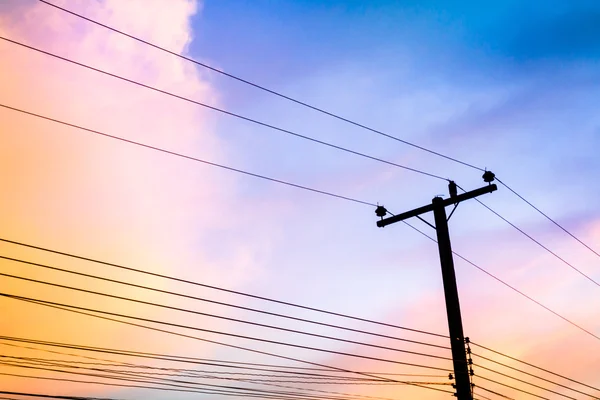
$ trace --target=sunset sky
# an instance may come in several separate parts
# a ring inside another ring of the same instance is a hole
[[[415,144],[494,172],[501,180],[596,251],[600,253],[600,3],[596,1],[475,1],[143,0],[51,0],[55,4],[221,70]],[[378,229],[373,207],[244,175],[111,139],[0,107],[0,238],[21,242],[252,294],[441,334],[448,332],[437,246],[402,223]],[[447,182],[322,146],[80,67],[0,39],[0,104],[211,162],[383,206],[395,214],[428,204],[435,195],[447,195]],[[579,329],[461,260],[455,259],[465,334],[476,342],[592,386],[600,387],[600,335],[600,284],[600,258],[553,224],[500,184],[499,190],[480,199],[591,279],[584,277],[473,200],[460,205],[449,222],[454,251],[584,329]],[[1,0],[0,36],[249,118],[456,181],[468,191],[484,185],[481,172],[327,116],[128,38],[35,0]],[[308,366],[267,356],[4,298],[0,298],[0,335],[83,345],[235,361]],[[0,275],[1,292],[244,335],[451,369],[450,362],[315,338],[82,293]],[[445,339],[324,315],[118,269],[0,242],[0,256],[21,259],[167,290],[445,346]],[[449,356],[447,351],[301,323],[85,278],[0,259],[0,272],[173,306],[385,346]],[[0,390],[127,399],[189,399],[191,394],[18,377],[1,373],[79,379],[68,374],[0,365]],[[160,328],[355,371],[428,374],[424,369],[169,327]],[[317,389],[387,398],[445,399],[451,395],[407,385],[355,386],[323,385]],[[475,383],[514,398],[535,398],[479,379],[477,373],[552,399],[563,398],[475,367]],[[64,359],[68,356],[10,346],[0,339],[0,356]],[[578,398],[582,395],[474,358],[474,362]],[[600,393],[530,368],[526,370],[598,397]],[[520,368],[527,367],[480,349],[473,351]],[[409,222],[433,237],[432,228],[415,219]],[[113,361],[147,362],[113,355]],[[449,382],[443,370],[438,382]],[[476,389],[491,399],[499,396]]]

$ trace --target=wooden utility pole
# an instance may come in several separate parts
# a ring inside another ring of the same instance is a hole
[[[456,396],[458,400],[472,400],[469,370],[466,354],[461,314],[450,239],[448,225],[448,220],[445,209],[449,205],[454,205],[454,209],[461,202],[497,190],[497,186],[491,183],[494,179],[494,174],[487,170],[483,176],[484,180],[488,185],[478,189],[458,195],[456,184],[451,180],[449,185],[450,197],[446,199],[434,197],[431,204],[391,217],[383,218],[388,211],[380,205],[375,212],[382,219],[377,222],[377,226],[382,227],[414,217],[421,219],[436,230],[441,266],[451,347],[455,380]],[[435,226],[428,223],[419,216],[430,211],[434,213]]]

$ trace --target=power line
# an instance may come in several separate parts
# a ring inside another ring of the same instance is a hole
[[[0,358],[18,360],[10,362],[31,365],[49,365],[67,368],[73,368],[94,369],[100,367],[102,371],[121,373],[122,372],[134,372],[140,374],[152,376],[164,376],[187,377],[202,379],[227,380],[258,383],[262,382],[285,383],[326,384],[345,385],[363,385],[384,384],[395,385],[399,383],[382,381],[378,379],[357,378],[341,376],[313,374],[315,376],[276,375],[249,373],[235,373],[212,370],[213,371],[202,370],[173,368],[155,367],[147,365],[114,362],[110,363],[86,362],[68,360],[0,355]],[[450,382],[430,382],[414,381],[410,383],[445,385],[450,385]],[[112,367],[129,368],[129,370],[121,370],[109,369]],[[435,375],[439,378],[447,378],[446,376]],[[170,371],[168,372],[154,372],[156,371]]]
[[[210,384],[163,378],[150,378],[133,373],[115,373],[111,371],[96,369],[91,369],[97,372],[107,372],[114,375],[103,375],[95,373],[77,372],[61,369],[5,363],[0,364],[23,368],[56,372],[75,375],[96,377],[121,381],[161,385],[172,387],[206,390],[217,391],[228,391],[232,390],[245,392],[252,395],[285,396],[282,398],[296,398],[321,399],[325,400],[332,399],[354,399],[361,398],[383,400],[392,400],[388,398],[360,395],[306,388],[299,388],[273,384],[269,385],[286,389],[299,390],[299,392],[286,392],[225,385]],[[327,394],[327,397],[305,393],[303,391],[317,392]],[[249,381],[242,381],[246,383],[253,383]],[[263,386],[268,384],[261,383]]]
[[[454,251],[452,253],[470,265],[476,268],[497,281],[529,300],[567,322],[573,326],[588,334],[597,339],[600,340],[600,337],[577,324],[556,312],[509,284],[505,282],[491,273]],[[424,232],[420,230],[406,221],[402,221],[411,228],[426,237],[432,241],[438,243],[435,239]]]
[[[99,372],[108,373],[114,375],[104,375],[82,372],[74,372],[69,370],[14,364],[7,364],[17,367],[26,368],[78,375],[98,377],[127,381],[131,381],[130,377],[137,378],[132,381],[155,384],[161,384],[171,386],[182,387],[188,387],[212,390],[238,390],[258,394],[272,394],[288,396],[303,396],[312,398],[328,400],[321,395],[314,395],[302,392],[305,391],[323,393],[329,395],[335,395],[337,399],[361,398],[383,400],[392,400],[388,398],[368,396],[306,388],[300,388],[274,384],[260,383],[259,384],[287,389],[298,390],[298,392],[287,392],[269,391],[262,389],[250,388],[226,385],[202,383],[186,380],[148,377],[126,371],[117,372],[109,370],[94,368],[80,368]],[[249,383],[254,383],[249,380],[237,380],[240,382]],[[59,365],[49,365],[55,367],[62,367]],[[119,378],[124,375],[127,379]],[[71,367],[75,369],[81,367]]]
[[[405,362],[344,352],[297,344],[261,338],[257,337],[226,332],[163,321],[139,317],[118,313],[67,304],[32,298],[4,293],[0,293],[0,296],[4,297],[29,301],[36,303],[53,305],[63,307],[74,308],[72,309],[87,311],[136,320],[192,330],[218,335],[278,345],[339,355],[389,363],[423,368],[442,371],[448,371],[444,368]],[[440,359],[447,360],[452,359],[439,357]]]
[[[172,386],[170,387],[164,387],[137,385],[117,383],[110,383],[97,381],[81,380],[62,378],[45,377],[10,373],[0,373],[1,376],[9,376],[34,379],[56,381],[87,384],[100,385],[114,387],[134,388],[141,389],[158,390],[172,392],[197,393],[200,394],[226,394],[230,396],[256,397],[269,399],[292,400],[307,400],[307,397],[301,396],[293,397],[266,395],[261,395],[239,392],[216,390],[205,390],[190,388],[179,385],[172,385],[162,384],[165,386]],[[78,397],[59,397],[57,398],[76,399],[81,399]],[[133,382],[140,382],[144,383],[144,381],[129,380]]]
[[[371,206],[376,206],[374,204],[311,188],[255,174],[199,159],[152,146],[147,145],[119,137],[110,135],[72,124],[57,120],[19,109],[0,104],[0,106],[16,111],[48,120],[97,134],[166,153],[234,171],[272,181],[322,194],[339,198]],[[508,287],[574,326],[600,340],[600,337],[594,334],[578,325],[552,310],[481,268],[460,255],[454,252],[454,254],[492,277]],[[447,336],[425,332],[373,321],[354,317],[349,318],[393,327],[443,337]],[[320,312],[324,311],[309,307],[294,305],[293,306]],[[329,314],[348,318],[348,316],[336,313],[325,312]],[[275,301],[281,304],[291,305],[290,303]],[[435,240],[422,232],[417,230],[432,240]],[[266,299],[259,296],[250,296],[256,298]],[[89,261],[98,262],[100,261],[86,259]],[[106,265],[109,263],[100,262]],[[191,283],[187,280],[186,283]],[[273,301],[272,299],[267,301]],[[114,264],[109,264],[115,266]]]
[[[105,24],[44,0],[38,0],[43,3],[79,18],[154,48],[222,75],[297,104],[315,111],[377,134],[440,157],[454,162],[481,171],[485,170],[474,165],[415,144],[341,116],[334,113],[293,98],[276,91],[216,68],[160,46]],[[600,254],[557,222],[499,179],[497,178],[498,182],[531,207],[574,239],[597,256],[600,257]]]
[[[531,396],[539,398],[545,400],[552,400],[550,399],[533,393],[513,386],[505,384],[489,378],[479,375],[477,375],[478,377],[479,378],[505,387],[519,392],[527,394]]]
[[[485,360],[502,366],[516,371],[518,372],[552,384],[593,398],[598,399],[598,396],[594,396],[589,394],[562,384],[550,380],[527,372],[503,363],[497,361],[475,353],[472,353],[473,355]],[[546,388],[530,383],[520,379],[486,367],[478,364],[472,364],[481,368],[514,380],[531,385],[535,387],[550,391],[556,394],[562,395]]]
[[[583,276],[596,285],[600,287],[600,283],[595,280],[591,277],[580,270],[560,256],[554,252],[537,240],[520,228],[514,224],[477,198],[475,198],[476,201],[491,212],[522,234],[529,239],[535,243],[547,252],[578,273]]]
[[[0,296],[5,297],[58,309],[74,313],[93,317],[123,324],[133,326],[177,336],[201,341],[203,342],[215,344],[234,349],[242,350],[254,353],[297,362],[347,373],[359,375],[391,382],[401,382],[390,378],[383,377],[372,374],[336,367],[324,364],[264,351],[226,343],[214,340],[207,339],[167,330],[131,322],[89,313],[82,311],[77,311],[85,308],[61,304],[18,296],[4,294],[0,294]],[[166,325],[167,323],[131,316],[127,316],[123,315],[122,317],[138,320],[147,320],[148,322]],[[112,315],[121,316],[120,314],[97,310],[87,309],[92,312],[101,313],[107,315]],[[441,389],[434,388],[413,384],[409,384],[415,386],[443,392],[452,393]],[[431,370],[437,367],[430,367]],[[168,323],[168,325],[176,325]]]
[[[551,393],[573,400],[577,400],[576,398],[572,397],[539,385],[520,379],[510,375],[506,374],[478,364],[472,364],[477,367],[516,381],[520,382]],[[575,390],[576,391],[583,394],[593,398],[597,398],[597,397],[590,395],[586,393]],[[569,389],[569,387],[562,385],[558,385]]]
[[[49,398],[53,399],[76,400],[118,400],[116,399],[103,398],[93,397],[69,396],[41,394],[21,392],[5,391],[0,391],[0,394],[14,395],[18,396],[33,397]],[[15,398],[10,400],[16,400]]]
[[[491,398],[484,396],[478,393],[477,396],[482,399],[485,400],[492,400]],[[475,389],[479,387],[477,386],[473,387],[475,388]],[[480,400],[476,398],[474,398],[477,400]]]
[[[338,150],[375,161],[413,172],[441,180],[448,181],[447,178],[386,160],[324,141],[266,123],[235,113],[183,96],[142,83],[138,81],[105,71],[73,60],[17,41],[0,36],[1,39],[13,44],[47,55],[102,74],[169,96],[230,116],[239,119],[286,134],[290,135]]]
[[[516,400],[512,398],[495,391],[488,389],[479,385],[478,385],[474,387],[479,388],[485,391],[510,400]]]
[[[321,113],[385,137],[389,138],[418,149],[435,155],[477,170],[484,171],[483,169],[438,152],[434,151],[380,131],[325,110],[295,99],[278,92],[231,74],[210,66],[206,64],[180,54],[109,26],[44,0],[38,0],[43,3],[68,13],[72,15],[137,41],[192,63],[256,88]]]
[[[263,310],[232,304],[170,291],[118,280],[80,272],[57,267],[4,256],[0,255],[0,259],[3,259],[11,261],[72,274],[124,285],[176,296],[210,303],[263,314],[273,316],[329,327],[352,332],[401,341],[433,347],[443,349],[450,349],[449,347],[430,343],[402,338],[341,326],[302,318],[284,314],[271,312]]]
[[[276,384],[280,381],[271,380],[261,381],[253,379],[229,378],[224,378],[220,377],[217,379],[225,379],[239,382],[290,389],[303,394],[302,391],[307,391],[321,393],[328,395],[345,396],[350,396],[353,398],[359,398],[383,400],[392,400],[390,398],[361,395],[325,390],[306,388],[301,388]],[[97,372],[102,372],[120,375],[131,376],[144,379],[147,378],[141,372],[121,371],[117,371],[109,369],[104,369],[54,364],[49,365],[55,367],[85,369]],[[192,381],[185,381],[174,379],[149,377],[156,380],[184,384],[188,384],[202,386],[241,390],[240,389],[255,391],[264,391],[261,389],[251,389],[227,386],[223,385],[209,384]],[[444,382],[409,382],[424,385],[450,385],[450,383]],[[314,384],[314,381],[303,382],[297,381],[282,382],[284,383],[309,384]],[[195,378],[207,378],[212,379],[215,377],[205,376],[187,376]],[[348,383],[343,382],[339,382],[338,385],[348,385]],[[60,372],[69,373],[74,373],[70,371],[60,370]]]
[[[99,264],[152,276],[177,282],[215,290],[273,303],[316,312],[373,324],[434,336],[447,339],[448,336],[435,333],[406,327],[340,313],[325,310],[266,297],[228,289],[162,274],[152,272],[87,257],[34,245],[2,238],[0,238],[0,241],[33,249],[78,259],[84,261],[93,262]]]
[[[325,368],[303,367],[257,363],[231,361],[210,359],[176,355],[116,349],[100,347],[94,347],[81,345],[6,336],[0,336],[0,340],[34,344],[43,346],[64,348],[82,351],[141,358],[165,361],[230,368],[286,374],[294,374],[303,377],[340,377],[335,375],[325,375],[307,371],[345,372]],[[23,348],[36,351],[41,351],[56,354],[108,362],[115,362],[114,360],[85,356],[80,354],[68,353],[14,344],[2,343],[3,345]],[[446,375],[389,373],[381,372],[364,372],[365,374],[391,376],[433,377],[440,378],[446,377]],[[176,370],[186,370],[184,369],[162,368],[152,367],[153,369]],[[122,365],[135,366],[140,364],[134,364],[122,362],[117,362]],[[243,374],[248,375],[248,373],[219,372],[225,374]],[[260,369],[255,367],[260,367],[281,368],[279,369]],[[343,377],[346,379],[366,379],[364,378],[355,378]]]
[[[309,191],[320,194],[345,200],[374,207],[376,207],[376,204],[352,198],[294,183],[243,170],[212,162],[195,157],[153,146],[124,138],[108,134],[81,126],[45,116],[17,108],[2,104],[0,104],[1,107],[32,116],[74,128],[120,141],[178,157],[235,172],[273,182]]]
[[[518,362],[533,368],[540,370],[544,372],[561,378],[572,382],[589,388],[600,392],[600,388],[595,387],[581,382],[557,373],[553,372],[549,370],[519,359],[498,351],[482,345],[472,341],[469,343],[480,348],[491,352],[496,354]],[[530,374],[524,371],[515,368],[503,363],[494,360],[488,359],[486,357],[473,353],[479,357],[493,362],[502,366],[513,369],[521,373]],[[544,379],[536,376],[534,376],[540,379]]]
[[[369,347],[392,351],[444,360],[452,360],[451,358],[432,354],[424,353],[378,345],[346,339],[292,329],[250,321],[244,320],[208,313],[177,307],[121,296],[65,285],[3,273],[0,273],[1,276],[22,280],[34,283],[66,289],[121,300],[177,311],[183,312],[240,323],[304,335]],[[205,329],[199,329],[205,332],[226,335],[233,335],[229,333]],[[238,336],[245,339],[260,340],[257,338],[246,336]],[[271,342],[278,344],[282,344],[285,342]],[[309,348],[315,351],[316,348]],[[317,351],[324,351],[320,349]],[[287,345],[293,345],[288,343]]]
[[[529,201],[501,180],[497,178],[495,179],[511,192],[551,222],[579,243],[600,258],[600,253],[599,253],[569,231]]]

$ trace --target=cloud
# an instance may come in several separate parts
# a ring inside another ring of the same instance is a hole
[[[232,287],[257,276],[256,259],[267,254],[270,244],[260,232],[252,238],[226,237],[229,252],[215,258],[224,242],[208,248],[212,231],[226,229],[237,221],[223,217],[217,210],[235,206],[230,201],[236,191],[236,177],[223,172],[49,122],[0,109],[0,176],[5,194],[0,201],[0,216],[5,237],[162,273],[181,276]],[[202,109],[98,74],[2,41],[0,45],[2,103],[112,134],[215,161],[225,160],[228,156],[214,130],[214,118]],[[220,98],[205,75],[191,64],[90,24],[39,2],[14,2],[1,8],[0,34],[127,77],[216,105]],[[182,343],[157,334],[142,334],[132,328],[2,299],[2,331],[8,335],[125,348],[179,349]],[[193,37],[189,19],[202,7],[195,1],[113,1],[91,2],[73,0],[56,3],[184,54]],[[185,315],[160,311],[155,308],[114,301],[100,300],[96,297],[3,278],[6,292],[175,321],[190,321]],[[165,281],[1,244],[3,254],[167,289],[189,290]],[[100,284],[9,262],[2,262],[3,269],[9,273],[154,301],[156,296],[110,284]],[[68,388],[64,385],[3,378],[1,386],[21,389]],[[199,341],[193,352],[208,352]],[[212,328],[220,324],[211,320]]]

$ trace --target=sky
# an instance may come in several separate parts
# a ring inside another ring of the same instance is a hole
[[[395,1],[133,0],[52,0],[56,4],[226,72],[426,148],[493,171],[503,182],[600,253],[600,190],[595,181],[600,172],[600,4],[594,1],[550,2]],[[0,108],[0,178],[4,189],[0,201],[1,238],[22,242],[253,294],[447,335],[447,324],[436,244],[402,224],[377,229],[374,207],[270,182],[169,155]],[[371,203],[397,214],[429,203],[434,196],[447,194],[447,182],[313,143],[125,82],[0,40],[0,103],[160,148]],[[92,24],[35,0],[0,1],[0,36],[41,49],[262,122],[456,181],[467,190],[482,186],[481,172],[311,110]],[[596,387],[600,386],[600,341],[457,258],[455,262],[465,332],[473,341]],[[595,335],[600,335],[600,288],[472,200],[459,206],[449,222],[453,249],[488,272]],[[241,361],[290,364],[280,359],[4,298],[0,300],[0,335],[103,347]],[[447,362],[313,338],[72,291],[1,276],[3,293],[97,308],[269,339],[449,368]],[[444,339],[327,316],[2,243],[0,255],[67,268],[167,290],[444,345]],[[211,313],[417,351],[423,347],[274,318],[57,272],[0,259],[1,272]],[[600,282],[600,259],[502,186],[480,200],[596,282]],[[171,393],[0,375],[1,390],[118,398],[171,398]],[[415,368],[175,328],[179,332],[349,369],[410,373]],[[448,394],[411,386],[327,387],[332,390],[398,399],[414,396],[425,399],[447,398]],[[5,345],[0,354],[27,357],[53,357],[38,351]],[[0,372],[64,378],[65,374],[3,366]],[[520,399],[514,390],[477,379],[475,383]],[[480,369],[481,374],[523,389],[522,384]],[[436,234],[426,223],[411,220],[421,231]],[[557,392],[574,394],[549,384]]]

